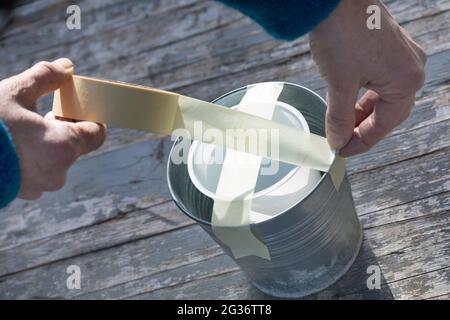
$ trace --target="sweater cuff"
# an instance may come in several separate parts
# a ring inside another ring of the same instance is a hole
[[[20,189],[20,180],[21,182],[19,159],[16,152],[15,146],[12,140],[12,138],[4,122],[0,118],[0,209],[6,206],[15,199]]]
[[[270,34],[277,39],[286,40],[293,40],[314,29],[317,25],[328,17],[338,5],[341,0],[286,0],[282,1],[276,0],[259,0],[255,1],[237,0],[220,0],[221,2],[230,6],[240,11],[251,18],[259,24]]]

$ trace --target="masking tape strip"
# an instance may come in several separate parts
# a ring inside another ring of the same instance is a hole
[[[329,173],[334,186],[337,191],[339,191],[340,186],[344,178],[346,170],[346,159],[338,155],[336,155],[335,159],[331,167],[330,168]]]
[[[249,154],[242,154],[255,151],[247,145],[236,143],[234,136],[230,136],[227,130],[253,129],[258,130],[278,130],[279,142],[279,152],[276,156],[270,152],[270,141],[257,141],[258,147],[267,142],[267,147],[256,149],[255,156],[257,161],[251,169],[236,171],[236,167],[224,163],[217,193],[218,197],[214,201],[212,221],[214,234],[227,244],[236,258],[252,254],[270,260],[270,254],[266,246],[254,236],[250,228],[248,219],[254,190],[262,157],[307,167],[329,173],[337,191],[345,175],[345,159],[337,156],[336,160],[325,138],[257,116],[166,91],[146,87],[79,76],[75,76],[54,93],[53,110],[55,115],[73,119],[99,122],[117,126],[171,135],[175,129],[186,129],[194,140],[211,143],[203,140],[205,131],[211,128],[220,130],[226,137],[222,145],[228,149],[234,149],[239,157],[249,158]],[[248,99],[252,100],[259,96],[266,103],[270,101],[276,102],[282,89],[282,82],[278,88],[271,82],[272,90],[257,90],[258,86],[267,89],[262,83],[248,88]],[[196,120],[203,124],[202,130],[196,130]],[[213,142],[220,145],[217,140]]]
[[[253,234],[250,227],[250,214],[253,196],[260,168],[262,157],[229,149],[226,152],[220,175],[213,206],[212,218],[211,223],[214,234],[225,244],[229,247],[235,259],[252,255],[270,260],[270,253],[266,245]],[[283,89],[283,83],[265,83],[248,88],[238,107],[240,111],[257,115],[268,119],[272,119],[277,100]],[[256,103],[261,102],[264,107]]]
[[[170,92],[146,87],[80,76],[74,76],[55,92],[53,104],[53,111],[55,115],[72,119],[94,121],[117,126],[171,135],[175,129],[186,129],[194,140],[211,143],[203,140],[205,131],[211,128],[220,130],[226,138],[222,142],[226,148],[244,152],[254,152],[256,155],[277,160],[326,172],[330,169],[334,157],[326,139],[318,135],[306,133],[300,129],[291,127],[250,114]],[[266,144],[263,148],[250,148],[247,144],[237,143],[236,136],[228,132],[244,129],[266,130],[278,130],[279,142],[279,154],[273,154],[269,139],[262,141],[258,138],[258,146]],[[196,122],[202,124],[201,130],[196,130]],[[214,141],[216,145],[221,141]]]

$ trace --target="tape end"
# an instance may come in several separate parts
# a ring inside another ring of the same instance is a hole
[[[269,251],[267,247],[261,243],[261,245],[255,246],[251,247],[251,250],[241,250],[246,248],[230,248],[234,258],[237,259],[249,256],[256,256],[266,260],[270,261],[271,259]]]
[[[336,155],[336,157],[329,171],[330,176],[332,180],[334,187],[335,185],[336,190],[339,190],[341,184],[344,178],[346,170],[346,159],[338,155]]]
[[[59,89],[54,92],[52,110],[53,114],[57,116],[62,116],[61,99],[60,89]]]

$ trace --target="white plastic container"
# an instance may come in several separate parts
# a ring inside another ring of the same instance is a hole
[[[252,208],[249,218],[251,222],[261,222],[269,219],[284,211],[302,200],[317,184],[321,177],[320,171],[304,167],[298,167],[287,163],[277,162],[264,158],[260,170],[252,201]],[[226,152],[225,148],[196,141],[191,146],[188,156],[188,170],[190,179],[199,191],[211,198],[215,198],[215,193],[219,180],[222,164],[223,157]],[[307,122],[300,111],[286,103],[278,101],[275,106],[273,115],[273,119],[293,127],[300,128],[309,133],[310,131]],[[278,167],[275,174],[264,174],[264,169]],[[249,106],[257,112],[258,108],[265,108],[264,104],[259,103]],[[232,107],[239,109],[242,105]]]

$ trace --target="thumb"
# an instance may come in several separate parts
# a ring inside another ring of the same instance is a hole
[[[77,140],[77,146],[79,149],[79,155],[86,154],[97,149],[102,145],[105,140],[106,136],[106,129],[104,125],[93,122],[83,121],[73,123],[67,123],[73,130],[76,136]]]
[[[357,86],[341,84],[339,86],[329,85],[328,92],[328,108],[326,114],[326,136],[331,147],[335,149],[339,149],[346,145],[351,138],[352,137],[355,124],[355,106],[359,89]]]
[[[61,58],[51,63],[46,61],[40,62],[20,74],[15,76],[11,79],[14,87],[17,88],[16,99],[23,107],[31,107],[39,97],[57,89],[70,77],[73,71],[73,64],[68,58]]]

